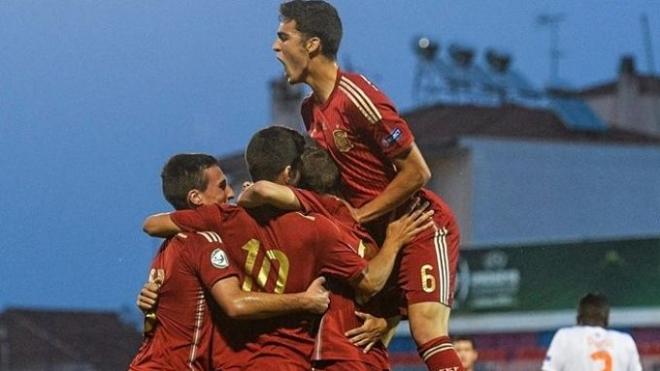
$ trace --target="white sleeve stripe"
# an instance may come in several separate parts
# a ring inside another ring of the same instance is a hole
[[[370,110],[378,120],[382,119],[382,117],[379,111],[364,91],[358,87],[355,83],[348,79],[344,77],[342,77],[342,81],[352,87],[354,91],[362,97],[368,106]]]
[[[208,231],[201,231],[196,233],[206,238],[207,241],[212,243],[215,242],[222,243],[222,239],[220,237],[216,232]]]

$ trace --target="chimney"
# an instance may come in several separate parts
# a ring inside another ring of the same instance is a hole
[[[270,80],[271,100],[271,124],[282,125],[298,131],[304,132],[302,118],[300,112],[300,108],[304,95],[302,84],[292,85],[288,83],[285,77]]]
[[[636,70],[634,57],[631,55],[625,55],[621,58],[619,68],[619,74],[634,75],[636,75]]]

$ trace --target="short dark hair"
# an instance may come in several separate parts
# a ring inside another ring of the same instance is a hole
[[[308,189],[323,194],[332,194],[339,196],[341,183],[339,170],[334,160],[326,150],[315,146],[308,146],[301,156],[301,178],[299,186],[301,188]]]
[[[610,304],[606,296],[599,293],[588,293],[579,300],[578,309],[577,321],[579,325],[589,325],[606,327],[608,325]]]
[[[336,9],[330,4],[324,1],[318,0],[294,0],[285,2],[280,5],[280,21],[288,21],[292,20],[296,21],[296,29],[308,37],[318,37],[321,41],[323,55],[334,60],[336,59],[342,36],[342,24]]]
[[[454,343],[460,341],[464,341],[469,342],[474,350],[476,350],[477,349],[476,344],[473,338],[472,337],[464,336],[454,336],[456,337],[452,337],[452,343]]]
[[[200,191],[205,191],[208,185],[208,180],[204,173],[206,169],[215,166],[219,166],[218,160],[212,156],[205,154],[195,153],[189,154],[178,154],[171,157],[164,166],[161,173],[162,189],[164,196],[173,207],[178,210],[189,209],[188,194],[191,190],[196,189]]]
[[[299,132],[282,126],[272,126],[261,130],[254,134],[249,143],[245,153],[245,157],[250,175],[253,181],[265,180],[274,181],[278,176],[287,166],[291,166],[294,172],[299,171],[299,167],[300,157],[303,152],[305,145],[305,139]]]

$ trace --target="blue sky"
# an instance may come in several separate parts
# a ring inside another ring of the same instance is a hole
[[[159,172],[164,161],[173,153],[191,151],[223,154],[242,149],[253,132],[269,123],[268,80],[281,75],[281,68],[270,49],[278,23],[276,1],[50,1],[8,0],[0,1],[0,195],[0,254],[0,307],[21,306],[116,309],[123,305],[133,306],[135,295],[146,278],[147,268],[158,242],[142,235],[140,228],[144,215],[170,209],[160,195]],[[614,78],[621,54],[635,54],[639,70],[647,70],[639,19],[642,12],[649,15],[655,51],[656,69],[660,60],[660,2],[650,1],[402,1],[344,1],[334,2],[343,18],[345,35],[339,61],[347,61],[378,84],[403,109],[413,108],[412,83],[416,59],[410,46],[415,35],[426,35],[438,39],[443,46],[460,41],[480,50],[491,46],[512,52],[515,67],[539,87],[549,78],[549,32],[534,25],[537,14],[562,12],[566,16],[560,30],[560,47],[565,55],[560,64],[560,78],[578,87]]]

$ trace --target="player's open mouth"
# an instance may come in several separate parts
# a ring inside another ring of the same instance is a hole
[[[281,63],[283,70],[283,72],[284,76],[288,78],[289,76],[289,75],[286,63],[280,58],[278,57],[275,58]]]

